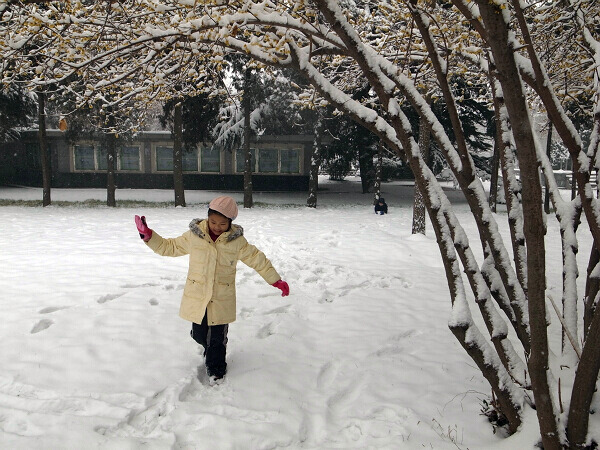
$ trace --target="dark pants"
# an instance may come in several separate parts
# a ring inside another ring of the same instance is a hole
[[[206,311],[201,324],[192,323],[191,336],[195,341],[204,347],[205,362],[208,375],[222,378],[225,374],[227,369],[226,356],[226,346],[228,341],[227,337],[228,329],[228,324],[220,325],[208,326],[207,321],[207,313]]]

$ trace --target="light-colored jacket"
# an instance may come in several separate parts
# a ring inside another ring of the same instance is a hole
[[[162,237],[153,230],[151,239],[146,243],[158,255],[175,257],[189,254],[189,268],[180,308],[180,316],[192,322],[201,323],[206,310],[208,325],[215,325],[231,323],[236,320],[236,294],[235,285],[236,267],[238,259],[258,272],[267,283],[273,284],[281,278],[265,255],[253,245],[249,244],[243,234],[243,227],[232,224],[229,231],[222,233],[214,243],[209,234],[207,220],[193,219],[189,226],[190,230],[178,237],[169,239]]]

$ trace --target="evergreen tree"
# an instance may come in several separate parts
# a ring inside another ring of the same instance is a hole
[[[174,98],[167,101],[163,106],[163,113],[158,117],[162,126],[173,130],[174,109],[176,104],[181,102],[182,106],[182,113],[183,131],[182,136],[184,149],[189,151],[195,147],[198,143],[211,141],[213,132],[219,120],[219,114],[221,106],[224,102],[224,98],[218,95],[214,96],[206,93],[201,93],[194,96],[189,96],[182,99],[178,99]]]
[[[17,138],[19,134],[19,128],[31,125],[36,112],[36,101],[24,91],[17,87],[11,86],[10,88],[4,89],[0,89],[0,141],[4,141]]]

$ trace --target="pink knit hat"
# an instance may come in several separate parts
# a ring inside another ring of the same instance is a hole
[[[212,200],[209,205],[209,209],[211,209],[220,213],[231,220],[235,220],[238,214],[238,208],[235,201],[232,197],[226,196],[221,196]]]

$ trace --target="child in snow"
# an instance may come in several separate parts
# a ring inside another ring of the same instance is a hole
[[[189,268],[179,313],[181,317],[192,322],[191,337],[203,346],[207,373],[211,384],[219,381],[226,375],[226,351],[228,324],[236,320],[236,296],[235,287],[236,263],[240,260],[257,271],[266,282],[282,291],[282,296],[289,295],[289,286],[281,278],[265,255],[254,246],[248,243],[243,234],[243,227],[231,223],[238,216],[238,210],[235,200],[228,196],[221,196],[210,201],[207,219],[196,219],[192,220],[187,231],[177,238],[164,238],[147,226],[145,217],[135,216],[135,222],[141,238],[156,253],[163,256],[180,256],[189,254]]]
[[[378,214],[383,215],[388,213],[388,207],[386,203],[385,202],[384,198],[380,197],[377,201],[374,209],[376,214]]]

